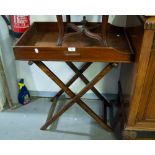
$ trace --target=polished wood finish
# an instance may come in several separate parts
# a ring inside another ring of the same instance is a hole
[[[127,28],[127,33],[128,33],[131,44],[132,45],[135,52],[136,57],[135,58],[135,62],[131,65],[123,65],[121,71],[121,82],[123,87],[123,91],[124,95],[128,95],[129,106],[128,113],[127,121],[124,126],[124,130],[127,131],[126,134],[129,133],[128,136],[132,138],[131,134],[130,136],[130,131],[136,131],[134,132],[143,131],[155,131],[155,103],[154,105],[155,87],[154,77],[155,69],[155,56],[154,52],[155,24],[155,18],[153,17],[147,17],[143,16],[145,17],[137,17],[135,18],[140,19],[136,26],[131,26],[133,27]],[[124,84],[128,82],[130,83],[130,87],[128,87]],[[130,72],[125,75],[126,69]],[[128,20],[133,19],[130,15]],[[133,138],[136,139],[136,137]]]
[[[124,29],[105,24],[97,27],[99,32],[104,33],[102,36],[105,40],[105,36],[108,43],[108,47],[103,47],[99,42],[83,36],[79,40],[79,37],[75,36],[70,37],[63,43],[61,47],[57,45],[57,37],[64,34],[65,28],[58,32],[59,27],[57,27],[56,23],[44,22],[43,23],[37,22],[32,25],[30,29],[26,32],[16,44],[14,48],[15,58],[21,60],[28,60],[29,62],[33,62],[49,77],[62,89],[52,98],[53,103],[49,111],[47,119],[45,123],[40,129],[44,130],[49,126],[76,102],[77,104],[93,118],[96,120],[99,125],[108,131],[112,131],[112,128],[108,125],[107,118],[107,108],[110,108],[111,104],[109,102],[94,86],[95,84],[113,68],[117,66],[117,62],[129,63],[134,60],[134,54],[131,49],[130,45],[125,33],[124,34]],[[62,61],[66,61],[67,65],[75,72],[75,75],[65,84],[42,62],[43,60],[48,61],[56,61],[54,60]],[[103,118],[100,117],[81,100],[81,97],[90,89],[94,92],[97,97],[102,100],[104,109]],[[82,74],[93,62],[101,62],[110,62],[91,82]],[[72,92],[69,87],[79,76],[86,85],[86,87],[81,90],[78,94]],[[63,92],[69,95],[71,98],[62,108],[61,110],[55,113],[56,102]],[[79,70],[71,61],[80,61],[86,62]],[[98,23],[87,23],[87,25],[94,29]],[[73,24],[69,23],[71,19],[67,15],[67,22],[62,24]],[[76,51],[68,51],[70,47]],[[108,30],[106,32],[100,31],[104,29]],[[58,20],[62,20],[60,15]],[[107,17],[106,21],[109,19]]]
[[[144,86],[142,91],[143,92],[141,93],[146,95],[142,95],[140,100],[140,104],[139,111],[137,117],[137,118],[140,122],[142,120],[146,121],[155,122],[155,99],[154,101],[155,97],[155,80],[154,82],[155,78],[155,52],[151,52],[150,58],[147,70],[146,75],[144,82]]]
[[[82,74],[87,69],[91,63],[86,63],[84,67],[78,70],[73,64],[72,61],[95,62],[118,62],[122,63],[121,66],[120,76],[121,94],[120,102],[122,102],[119,109],[118,114],[124,115],[123,117],[127,116],[127,118],[120,118],[123,122],[121,126],[123,129],[124,137],[132,138],[137,136],[136,132],[141,131],[155,131],[155,106],[154,102],[155,90],[155,84],[154,80],[155,70],[155,17],[135,16],[129,16],[127,19],[127,24],[131,26],[127,28],[119,28],[107,24],[107,39],[108,47],[102,47],[99,42],[83,36],[79,39],[79,36],[68,37],[63,43],[61,47],[57,47],[58,28],[56,23],[34,23],[31,27],[21,38],[16,44],[14,48],[15,56],[17,60],[33,60],[37,66],[53,80],[59,85],[62,90],[54,97],[54,101],[65,91],[72,99],[55,115],[52,114],[45,124],[42,129],[46,128],[76,102],[104,128],[111,130],[106,121],[106,114],[104,120],[95,114],[80,98],[85,93],[90,89],[93,89],[95,93],[101,99],[101,95],[94,88],[94,84],[103,77],[106,73],[110,71],[113,63],[110,63],[105,70],[103,69],[101,73],[93,80],[89,82]],[[40,61],[44,60],[49,61],[65,61],[75,72],[75,77],[74,75],[66,85],[57,77]],[[68,88],[78,77],[80,77],[86,83],[86,87],[76,95]],[[75,47],[76,51],[72,52],[68,51],[68,47]],[[124,107],[128,101],[127,113],[124,113]],[[87,23],[93,27],[98,23]],[[66,24],[70,22],[70,19],[68,15]],[[99,33],[102,27],[98,27],[98,31]],[[105,113],[108,110],[104,107]]]
[[[104,45],[107,46],[108,46],[107,39],[107,29],[108,17],[110,16],[104,15],[106,16],[102,16],[102,20],[101,31],[101,36],[104,41]]]
[[[65,25],[63,20],[63,16],[61,15],[57,15],[56,18],[57,16],[57,20],[59,31],[59,36],[58,34],[57,44],[58,46],[62,46],[63,42],[69,37],[73,37],[75,35],[79,35],[83,34],[92,39],[94,39],[98,41],[99,41],[102,46],[107,46],[107,27],[108,19],[108,15],[102,15],[101,30],[101,36],[97,33],[95,33],[91,31],[92,27],[89,28],[87,24],[89,22],[86,20],[86,16],[83,16],[83,20],[80,22],[80,26],[75,24],[71,22],[71,16],[69,15],[66,16],[66,23],[67,21],[66,27],[68,28],[65,28]],[[64,31],[69,29],[71,29],[74,31],[72,32],[66,32]],[[94,27],[93,27],[94,30],[96,28]]]
[[[56,45],[58,34],[58,28],[56,23],[48,22],[35,22],[31,27],[19,40],[14,47],[14,53],[17,60],[24,60],[41,61],[45,60],[50,61],[66,61],[99,62],[130,62],[134,61],[134,53],[131,52],[129,45],[124,33],[124,29],[113,26],[109,24],[107,26],[107,37],[108,47],[103,47],[96,41],[86,37],[85,36],[77,37],[76,36],[68,38],[63,44],[60,48]],[[74,47],[75,51],[74,52],[70,52],[68,48],[70,47]],[[88,23],[89,26],[92,27],[96,25],[96,23]],[[37,48],[38,52],[34,52]],[[100,31],[100,27],[98,28],[99,30],[97,31]]]
[[[62,43],[64,35],[64,31],[65,29],[63,23],[63,19],[61,15],[57,15],[57,20],[59,32],[57,43],[58,47],[60,45],[62,45]],[[67,22],[69,22],[69,20],[71,19],[67,18]],[[67,15],[67,17],[68,17],[68,16]]]
[[[134,93],[133,93],[131,105],[133,104],[135,106],[130,106],[129,113],[133,112],[132,113],[132,115],[129,115],[128,122],[129,125],[131,125],[135,124],[137,112],[139,107],[140,102],[140,98],[142,94],[143,84],[144,84],[144,80],[146,73],[147,67],[149,62],[151,46],[152,45],[151,41],[153,38],[153,34],[152,30],[145,30],[144,33],[142,44],[141,51],[139,59],[140,59],[137,68],[138,66],[137,71],[137,75],[135,83]],[[148,44],[145,43],[148,42]]]
[[[148,18],[147,18],[146,22],[145,20],[144,29],[152,30],[150,29],[154,30],[155,28],[155,16],[153,16]]]

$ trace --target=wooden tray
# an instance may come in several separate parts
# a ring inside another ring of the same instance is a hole
[[[108,26],[108,30],[107,37],[108,47],[102,47],[99,42],[93,39],[91,39],[83,35],[68,38],[63,44],[61,47],[57,46],[56,44],[58,36],[58,30],[57,23],[53,22],[36,22],[31,25],[31,26],[28,31],[26,31],[18,41],[13,48],[14,50],[15,58],[18,60],[47,61],[68,61],[91,62],[132,62],[134,59],[134,54],[131,49],[130,44],[124,33],[124,29],[113,26],[109,24]],[[88,23],[91,27],[97,23]],[[98,31],[99,33],[99,29],[98,27]],[[74,51],[69,51],[72,50]]]

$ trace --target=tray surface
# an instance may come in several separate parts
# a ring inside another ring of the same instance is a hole
[[[124,33],[124,29],[122,28],[116,27],[109,24],[108,26],[107,39],[108,47],[103,47],[99,42],[94,39],[89,38],[83,35],[79,35],[72,37],[70,37],[64,41],[62,46],[60,47],[56,45],[56,44],[58,37],[58,30],[57,23],[51,22],[36,22],[31,25],[31,26],[29,30],[25,33],[23,35],[19,40],[14,47],[14,53],[17,60],[36,60],[40,61],[44,60],[51,61],[86,61],[114,61],[131,62],[133,59],[134,54],[132,53],[128,42]],[[68,47],[75,47],[76,50],[75,53],[67,53],[68,51]],[[34,49],[38,48],[36,49],[38,49],[40,53],[36,54],[34,53]],[[100,32],[100,28],[99,26],[96,32],[95,30],[95,34]],[[97,23],[88,23],[92,26],[93,26]]]

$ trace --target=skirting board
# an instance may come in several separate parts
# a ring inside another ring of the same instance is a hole
[[[30,91],[30,95],[33,96],[34,96],[37,97],[35,96],[40,97],[52,97],[58,92],[54,92],[42,91]],[[98,99],[98,98],[95,94],[91,93],[88,93],[84,95],[83,94],[82,98],[89,99]],[[102,94],[109,99],[112,99],[110,100],[115,99],[117,98],[117,94]],[[65,94],[62,95],[65,96],[67,98],[69,97]]]

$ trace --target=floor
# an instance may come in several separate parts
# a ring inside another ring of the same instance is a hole
[[[6,110],[0,113],[0,139],[2,140],[6,139],[15,140],[15,139],[20,140],[92,140],[111,140],[116,139],[113,133],[110,133],[101,128],[95,121],[91,118],[76,104],[75,104],[54,123],[48,130],[44,131],[40,130],[41,125],[42,126],[46,119],[48,110],[51,104],[50,99],[48,98],[36,98],[38,99],[33,99],[28,105],[22,106],[19,107],[13,110]],[[86,100],[85,98],[84,102],[85,100],[88,106],[89,106],[100,115],[102,114],[101,105],[102,105],[99,100]],[[65,99],[60,99],[57,104],[57,110],[61,108],[65,101]]]

